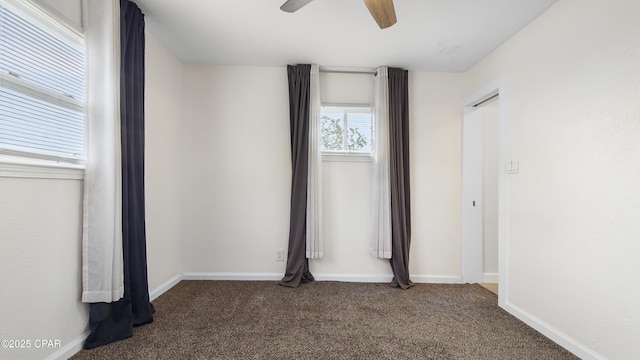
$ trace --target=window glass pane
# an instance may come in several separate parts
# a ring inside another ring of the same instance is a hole
[[[342,153],[355,153],[370,154],[373,147],[373,116],[370,108],[366,106],[333,105],[331,106],[323,106],[321,113],[322,139],[323,139],[322,150],[329,152],[334,151]]]
[[[372,146],[372,113],[353,113],[349,112],[347,115],[347,147],[349,151],[366,152],[371,152]]]
[[[344,119],[343,121],[344,114],[341,112],[322,112],[321,116],[322,150],[325,151],[340,151],[344,150],[344,137],[343,133]]]
[[[84,127],[85,123],[84,106],[85,89],[84,84],[85,56],[82,36],[75,34],[61,33],[61,25],[26,2],[14,9],[0,4],[0,148],[11,151],[18,152],[18,156],[53,159],[60,161],[81,162],[84,155]]]
[[[84,148],[83,142],[84,136],[84,115],[82,111],[74,110],[37,99],[0,87],[0,143],[19,150],[35,149],[48,153],[69,157],[78,158],[82,156]]]
[[[84,100],[84,56],[83,49],[55,36],[41,27],[34,24],[17,14],[0,5],[0,69],[18,75],[21,79],[28,80],[62,94],[68,94],[79,100]]]

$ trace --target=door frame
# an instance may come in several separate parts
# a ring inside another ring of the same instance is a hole
[[[499,94],[498,109],[499,114],[498,125],[498,159],[499,163],[498,186],[498,284],[499,288],[498,301],[499,305],[503,308],[507,301],[509,268],[508,263],[508,237],[507,206],[508,186],[506,168],[506,117],[507,99],[506,76],[502,77],[473,92],[462,99],[462,113],[463,117],[474,111],[477,105]],[[482,254],[469,254],[470,250],[478,246],[469,238],[461,238],[461,252],[462,256],[461,271],[463,282],[467,279],[478,279],[477,273],[472,274],[470,269],[464,264],[474,260],[469,256],[474,256],[477,262],[477,256],[482,262]],[[461,222],[461,234],[465,232],[469,225],[465,223],[464,215]],[[462,182],[462,192],[466,193],[465,184]],[[464,137],[461,142],[464,147]],[[461,137],[464,130],[462,128]],[[464,120],[461,125],[464,126]],[[479,275],[482,279],[482,274]]]

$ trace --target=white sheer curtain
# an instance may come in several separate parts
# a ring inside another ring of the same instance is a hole
[[[124,289],[122,235],[122,229],[120,135],[120,59],[119,0],[83,0],[83,16],[87,54],[86,80],[87,88],[86,129],[86,161],[84,185],[83,220],[83,284],[82,301],[88,303],[116,301],[123,297]]]
[[[322,232],[322,145],[322,140],[320,118],[321,107],[320,90],[319,65],[311,65],[310,84],[310,105],[309,128],[308,163],[307,202],[306,233],[306,258],[321,258],[323,255]]]
[[[372,256],[383,259],[390,259],[392,254],[391,241],[391,211],[390,188],[389,129],[389,106],[388,67],[379,67],[373,81],[374,94],[373,99],[374,125],[373,168],[373,222],[373,230],[370,245],[370,252]]]

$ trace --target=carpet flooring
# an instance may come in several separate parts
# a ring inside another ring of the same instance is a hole
[[[156,310],[153,323],[134,329],[133,337],[107,346],[79,352],[73,359],[353,359],[577,359],[572,354],[498,307],[496,295],[479,285],[418,284],[407,290],[394,289],[387,284],[326,282],[304,284],[296,289],[281,287],[276,282],[182,281],[153,302]]]

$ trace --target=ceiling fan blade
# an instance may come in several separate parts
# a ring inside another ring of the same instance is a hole
[[[287,12],[292,13],[298,10],[312,1],[313,0],[288,0],[279,8],[283,11]]]
[[[393,25],[397,22],[395,11],[393,3],[393,0],[364,0],[364,1],[372,16],[375,20],[380,28],[383,29],[387,28]]]

